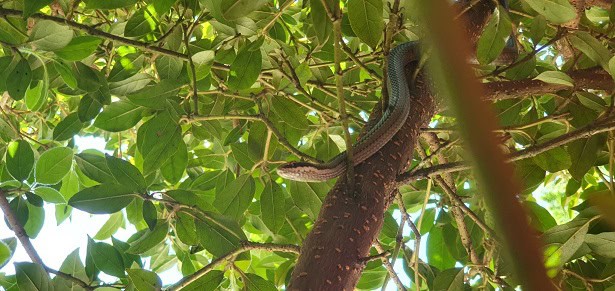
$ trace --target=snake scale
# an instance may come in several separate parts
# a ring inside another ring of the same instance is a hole
[[[405,122],[410,110],[409,86],[405,76],[405,65],[410,61],[415,61],[419,59],[418,41],[410,41],[399,45],[392,49],[389,55],[387,68],[388,76],[387,88],[389,93],[389,102],[378,122],[352,146],[353,166],[358,165],[376,153],[398,132]],[[299,181],[325,181],[336,177],[346,172],[348,163],[346,152],[342,152],[326,163],[318,164],[303,162],[293,162],[282,165],[277,169],[277,173],[284,178]]]

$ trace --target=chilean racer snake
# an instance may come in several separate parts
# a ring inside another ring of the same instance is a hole
[[[353,166],[358,165],[380,150],[399,130],[404,124],[409,113],[410,107],[409,85],[406,79],[404,67],[411,60],[418,60],[418,49],[419,45],[417,41],[410,41],[399,45],[390,51],[388,61],[388,78],[387,87],[389,94],[388,104],[378,122],[352,146]],[[293,162],[282,165],[276,170],[280,176],[287,179],[301,181],[325,181],[337,177],[347,170],[347,152],[342,152],[328,162],[321,164],[317,164],[305,162]]]

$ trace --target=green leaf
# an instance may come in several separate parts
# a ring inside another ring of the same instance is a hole
[[[4,92],[5,90],[6,92],[6,82],[8,79],[8,74],[12,71],[13,67],[12,66],[14,65],[13,58],[12,56],[3,56],[1,57],[0,58],[0,91]]]
[[[275,182],[268,181],[265,185],[265,187],[261,195],[260,201],[261,213],[263,222],[272,232],[277,233],[285,223],[285,217],[286,209],[285,200],[286,196],[282,187],[281,187]]]
[[[327,43],[331,35],[332,31],[332,24],[321,1],[322,0],[309,0],[311,9],[311,19],[314,26],[315,33],[319,43],[323,44]]]
[[[114,184],[102,184],[81,190],[69,199],[68,204],[83,211],[93,214],[108,214],[116,212],[124,208],[136,197],[136,193],[122,185]]]
[[[608,71],[609,67],[609,61],[612,55],[608,49],[597,39],[587,32],[583,31],[576,31],[575,33],[567,37],[574,47],[584,53],[585,55]]]
[[[23,12],[23,17],[26,18],[35,13],[42,8],[46,6],[52,2],[52,0],[25,0],[23,1],[24,5]]]
[[[580,91],[581,92],[576,92],[575,94],[579,100],[580,103],[586,107],[596,111],[596,113],[601,113],[605,110],[607,109],[607,105],[605,101],[601,97],[594,94],[588,92]]]
[[[289,125],[296,129],[305,130],[309,124],[306,115],[298,105],[297,107],[294,102],[284,98],[275,98],[273,102],[273,110],[277,116]]]
[[[594,164],[597,158],[598,151],[604,144],[604,135],[597,135],[596,136],[592,136],[586,139],[582,139],[571,142],[568,146],[568,152],[571,158],[572,164],[568,170],[574,179],[581,181],[585,175]]]
[[[8,144],[6,154],[6,167],[10,175],[17,180],[20,181],[26,180],[29,176],[32,169],[34,165],[34,154],[29,143],[23,140],[19,140],[17,141],[13,141]]]
[[[21,225],[25,225],[26,224],[28,219],[29,219],[29,210],[27,202],[20,196],[18,196],[10,201],[10,206],[11,210],[16,214],[17,219]]]
[[[58,148],[53,148],[46,151],[42,154],[36,164],[35,173],[36,180],[38,183],[51,185],[56,184],[61,181],[64,176],[69,172],[72,164],[73,153],[72,149],[64,147],[56,147]]]
[[[152,230],[147,230],[139,239],[132,243],[130,247],[126,252],[133,254],[141,254],[149,250],[165,240],[168,232],[169,226],[168,222],[165,220],[160,220],[156,223],[156,227]]]
[[[546,71],[541,73],[537,76],[534,79],[542,81],[546,83],[548,83],[568,86],[573,87],[574,85],[572,78],[571,78],[566,74],[560,71]]]
[[[533,9],[537,12],[545,17],[549,21],[555,24],[563,24],[577,17],[575,8],[572,6],[568,0],[524,0]]]
[[[434,290],[445,290],[454,291],[452,290],[460,291],[464,290],[464,273],[463,268],[454,268],[448,269],[443,271],[437,275],[434,281],[433,286]]]
[[[175,224],[175,229],[177,233],[177,237],[184,243],[188,245],[196,245],[199,243],[197,234],[196,233],[196,229],[195,222],[194,218],[189,215],[185,213],[178,213],[178,215]]]
[[[7,16],[0,19],[0,41],[12,45],[19,45],[25,43],[27,40],[27,27],[25,19],[20,17],[15,17]]]
[[[188,153],[186,145],[183,141],[179,141],[177,152],[173,156],[173,158],[168,159],[161,168],[161,173],[165,180],[171,184],[175,184],[179,182],[183,176],[187,166],[188,166]]]
[[[32,31],[29,38],[31,44],[37,49],[49,51],[54,51],[62,49],[70,43],[73,37],[73,31],[67,26],[62,25],[50,20],[42,20],[37,22]]]
[[[161,80],[168,79],[175,80],[179,77],[183,67],[183,61],[177,58],[166,56],[161,56],[155,59],[155,64],[156,70]],[[195,59],[196,55],[200,53],[200,52],[192,56],[192,58],[196,66],[197,61]]]
[[[118,184],[118,182],[109,168],[106,158],[102,154],[98,155],[90,153],[82,153],[75,155],[75,160],[81,171],[89,178],[100,183],[114,184]]]
[[[533,43],[539,43],[545,35],[545,33],[547,28],[547,24],[546,19],[543,15],[539,15],[535,17],[534,17],[531,24],[529,33],[530,37],[531,38]]]
[[[125,96],[132,93],[140,90],[147,86],[152,80],[151,76],[142,73],[138,73],[132,76],[131,76],[126,79],[115,82],[110,82],[109,87],[110,93],[119,96]]]
[[[314,220],[317,218],[319,212],[325,196],[329,189],[327,186],[321,183],[310,183],[294,181],[288,181],[288,190],[296,206],[309,217]]]
[[[133,53],[129,54],[115,58],[115,62],[111,71],[108,76],[108,82],[118,82],[123,81],[128,78],[136,74],[143,68],[145,60],[145,56],[143,54]]]
[[[48,85],[45,81],[39,80],[33,88],[32,83],[26,91],[25,98],[26,106],[32,111],[39,111],[45,103],[47,97],[47,93]]]
[[[381,39],[384,26],[383,16],[382,18],[383,10],[383,1],[377,0],[348,0],[348,17],[350,21],[350,24],[354,32],[359,38],[373,49],[377,46]]]
[[[222,0],[221,6],[221,10],[223,17],[227,20],[235,20],[241,17],[245,17],[246,16],[253,11],[257,10],[267,2],[266,0]]]
[[[143,157],[143,171],[146,176],[159,168],[177,151],[182,138],[181,132],[181,128],[172,118],[168,110],[158,114],[153,118],[148,121],[139,128],[137,134],[137,146]]]
[[[553,173],[563,170],[568,169],[572,164],[570,156],[564,148],[558,147],[545,152],[538,155],[533,158],[534,162],[539,166],[546,171]]]
[[[608,71],[615,80],[615,56],[614,56],[609,60],[608,65]],[[615,7],[614,5],[613,7]]]
[[[506,11],[502,11],[503,7],[499,6],[492,15],[477,43],[477,59],[482,64],[488,64],[496,60],[506,45],[507,38],[510,36],[512,29],[512,25]]]
[[[78,88],[87,92],[93,92],[99,89],[103,85],[100,81],[97,71],[90,67],[80,62],[75,62],[73,68],[73,74],[77,81],[77,86]]]
[[[37,207],[41,207],[45,204],[44,203],[43,199],[39,196],[31,192],[26,192],[25,195],[27,199],[28,202],[32,205]]]
[[[545,176],[545,171],[540,167],[530,160],[522,160],[515,163],[516,172],[518,177],[525,187],[523,192],[526,193],[530,192],[537,188],[540,183],[542,183]]]
[[[544,232],[553,227],[557,225],[557,223],[553,217],[548,210],[539,205],[538,203],[530,201],[524,201],[523,204],[529,210],[528,214],[530,219],[530,224],[538,230]],[[575,181],[572,178],[571,181]]]
[[[430,231],[429,235],[427,239],[427,256],[429,264],[441,269],[453,268],[455,264],[455,260],[452,256],[447,246],[446,246],[448,242],[443,237],[442,227],[436,224]]]
[[[246,273],[244,278],[243,276],[243,281],[247,290],[271,291],[275,291],[278,290],[275,285],[271,282],[255,274],[250,273]]]
[[[238,220],[242,217],[250,204],[254,195],[255,186],[254,181],[250,175],[241,175],[226,186],[222,192],[217,194],[213,205],[223,214],[232,217]]]
[[[124,222],[124,217],[122,212],[117,212],[110,215],[108,220],[103,225],[95,235],[93,238],[97,240],[105,240],[111,237],[119,228],[123,226]]]
[[[157,211],[155,205],[149,200],[145,200],[143,203],[143,209],[142,211],[143,215],[143,219],[146,223],[148,226],[150,231],[153,231],[157,224]]]
[[[164,109],[166,104],[166,100],[171,97],[176,96],[179,90],[179,87],[182,85],[175,81],[169,80],[162,80],[160,83],[150,86],[144,88],[127,96],[129,100],[133,102],[134,104],[154,109]]]
[[[71,69],[65,64],[60,62],[52,62],[53,67],[60,75],[62,79],[66,84],[68,86],[73,89],[77,89],[77,80]]]
[[[125,277],[124,269],[125,267],[120,253],[115,247],[103,242],[99,242],[92,244],[92,249],[88,248],[88,256],[91,256],[96,267],[101,271],[112,276],[123,278]]]
[[[137,1],[138,0],[103,0],[105,1],[97,0],[83,0],[83,1],[86,5],[87,10],[88,9],[102,9],[104,10],[121,8],[130,6],[134,5]]]
[[[87,122],[95,118],[99,114],[103,107],[103,104],[96,99],[92,98],[88,95],[84,95],[80,101],[78,108],[77,114],[81,122]]]
[[[64,119],[54,128],[53,135],[54,140],[61,141],[67,140],[73,138],[73,136],[78,134],[82,128],[83,124],[79,118],[78,113],[71,113]]]
[[[131,191],[141,193],[145,192],[146,188],[146,183],[144,178],[140,171],[133,165],[127,161],[106,154],[105,158],[108,168],[115,180],[115,183],[121,185]]]
[[[204,191],[206,191],[214,188],[216,184],[217,177],[223,172],[219,171],[208,171],[210,172],[205,172],[194,179],[190,186],[190,189],[196,189]]]
[[[55,189],[48,187],[38,187],[34,189],[34,193],[42,198],[44,201],[52,203],[65,203],[67,202],[63,195],[58,191]]]
[[[46,291],[50,291],[54,290],[49,276],[45,270],[41,265],[33,263],[25,262],[19,262],[15,263],[15,267],[17,283],[19,290],[29,290]]]
[[[196,80],[200,80],[204,78],[210,74],[211,67],[214,62],[215,55],[214,51],[208,50],[204,50],[206,51],[201,51],[197,53],[192,56],[192,60],[195,67]],[[193,79],[192,74],[189,74],[190,79]],[[178,67],[181,69],[181,66]]]
[[[235,220],[218,214],[211,213],[207,213],[204,215],[200,215],[195,219],[197,235],[204,248],[216,257],[219,257],[241,246],[241,242],[247,240],[247,238],[240,227]]]
[[[160,0],[158,1],[151,1],[153,2],[148,5],[148,11],[149,11],[155,15],[158,19],[166,13],[171,9],[176,0]]]
[[[14,253],[14,248],[12,249],[5,240],[0,240],[0,268],[4,267],[10,260],[12,257]],[[15,241],[15,238],[11,238],[11,240]]]
[[[217,290],[219,286],[224,278],[224,272],[217,270],[213,270],[200,277],[192,282],[182,289],[184,291],[190,291],[211,290]]]
[[[25,59],[21,59],[14,68],[9,74],[6,83],[7,90],[10,96],[15,100],[19,100],[23,99],[32,79],[32,72],[29,63]]]
[[[230,67],[228,82],[229,87],[236,90],[241,90],[250,88],[259,77],[262,66],[262,58],[260,48],[251,48],[250,45],[247,45],[240,51]]]
[[[120,132],[134,127],[141,119],[144,108],[129,101],[117,101],[119,102],[114,102],[104,108],[102,112],[97,117],[94,123],[94,126],[107,131],[114,132]]]
[[[570,260],[583,243],[589,227],[591,220],[585,219],[577,219],[561,225],[556,226],[550,229],[542,235],[542,240],[544,244],[546,260],[545,261],[545,265],[550,269],[558,269]]]
[[[585,234],[585,241],[592,250],[595,253],[600,256],[608,258],[615,258],[615,232],[606,232],[595,235],[593,234]]]
[[[130,282],[129,286],[133,286],[135,290],[140,291],[144,291],[161,290],[162,286],[162,281],[155,272],[150,271],[142,269],[128,269],[127,271]]]
[[[148,33],[153,32],[157,25],[152,13],[145,8],[143,8],[134,13],[128,20],[126,24],[124,32],[124,36],[129,37],[139,37]]]
[[[102,41],[100,38],[93,36],[85,35],[83,36],[79,36],[72,38],[68,44],[64,47],[54,52],[57,56],[63,59],[69,61],[79,61],[91,55],[98,47]]]
[[[63,262],[60,268],[60,271],[67,274],[84,281],[88,281],[84,266],[79,256],[79,249],[75,249],[74,251],[69,254]],[[81,290],[77,283],[57,276],[53,279],[55,287],[55,290]]]

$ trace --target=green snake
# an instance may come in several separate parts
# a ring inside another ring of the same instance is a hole
[[[378,122],[352,146],[353,167],[360,164],[380,150],[400,129],[405,122],[410,110],[410,98],[409,85],[405,76],[405,65],[410,61],[416,61],[419,57],[418,49],[419,45],[417,41],[410,41],[399,45],[390,51],[387,68],[388,76],[387,87],[389,94],[388,104]],[[317,182],[332,179],[346,172],[347,168],[347,152],[342,152],[326,163],[318,164],[303,162],[295,162],[287,163],[277,168],[277,172],[281,177],[292,180]]]

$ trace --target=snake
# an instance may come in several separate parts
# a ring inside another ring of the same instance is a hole
[[[380,150],[403,126],[409,113],[411,104],[409,86],[405,72],[405,65],[410,61],[416,61],[419,57],[419,41],[410,41],[401,44],[392,49],[389,54],[387,68],[388,76],[387,81],[388,103],[379,120],[363,135],[357,141],[351,148],[352,152],[352,166],[356,166],[369,158]],[[329,161],[324,163],[292,162],[284,164],[277,168],[277,174],[285,179],[308,182],[320,182],[335,178],[346,172],[349,163],[346,150],[337,155]]]

